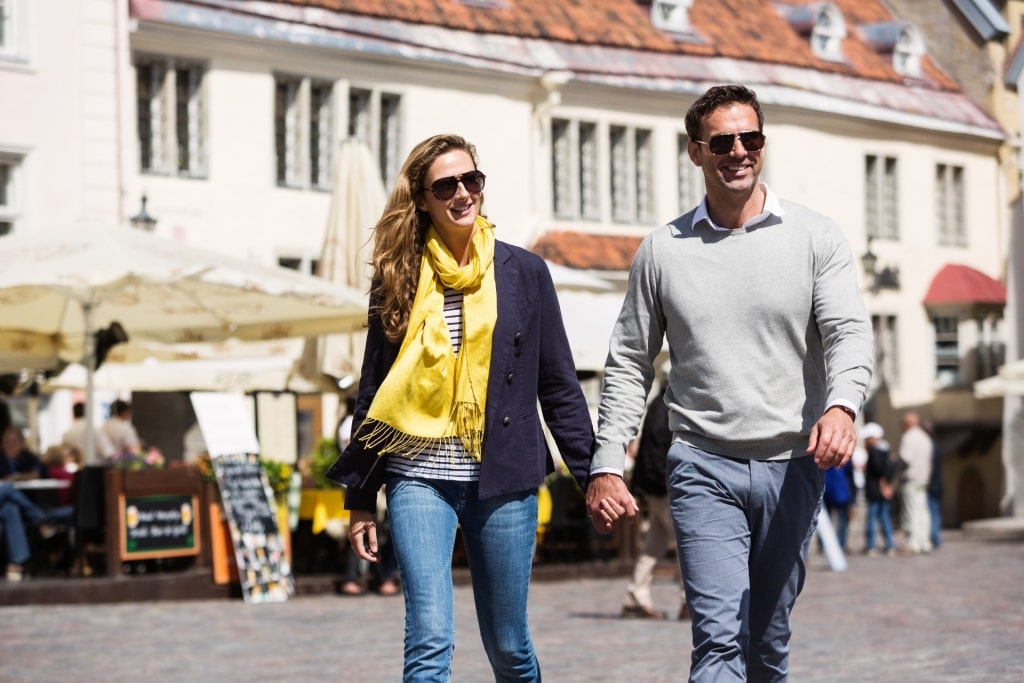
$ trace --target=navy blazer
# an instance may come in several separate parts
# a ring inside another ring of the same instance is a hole
[[[562,458],[581,487],[585,488],[594,447],[594,432],[589,410],[578,380],[555,289],[545,262],[539,256],[518,247],[495,241],[494,270],[497,293],[497,319],[493,333],[479,490],[480,499],[537,488],[553,469],[553,461],[543,433],[538,404]],[[375,511],[376,494],[386,478],[381,458],[360,440],[360,428],[374,396],[396,358],[400,344],[387,341],[379,317],[371,313],[350,443],[326,474],[328,478],[347,487],[345,508]]]

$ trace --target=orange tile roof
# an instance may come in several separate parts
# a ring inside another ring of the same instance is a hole
[[[859,25],[895,21],[880,0],[832,0],[845,19],[848,36],[843,43],[844,61],[835,62],[814,56],[807,37],[799,35],[778,12],[771,0],[694,0],[688,16],[695,35],[681,41],[651,25],[650,3],[639,0],[499,0],[490,8],[468,0],[284,0],[270,0],[279,4],[327,9],[341,13],[387,19],[465,31],[652,52],[728,58],[806,68],[896,83],[906,80],[892,67],[891,56],[877,53],[856,30]],[[954,81],[926,56],[923,63],[923,79],[935,88],[959,90]],[[819,0],[787,0],[784,5],[808,5]]]
[[[549,261],[572,268],[584,270],[627,271],[632,263],[636,252],[642,240],[640,236],[601,234],[567,231],[552,231],[544,234],[530,247],[531,251],[540,255]]]

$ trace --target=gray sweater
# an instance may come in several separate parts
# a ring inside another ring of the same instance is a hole
[[[751,227],[716,232],[705,220],[692,227],[694,210],[651,232],[642,242],[630,270],[627,294],[612,334],[598,419],[597,449],[591,468],[622,468],[626,446],[635,436],[654,375],[653,362],[667,337],[672,368],[666,397],[674,436],[701,449],[728,457],[763,460],[796,458],[805,454],[810,430],[828,406],[839,403],[859,410],[867,389],[873,366],[873,334],[858,287],[853,256],[844,235],[833,221],[799,205],[782,200],[783,216],[771,215]]]

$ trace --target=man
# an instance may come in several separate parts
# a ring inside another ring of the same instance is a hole
[[[630,485],[633,494],[644,499],[647,508],[648,528],[641,552],[634,566],[633,576],[624,596],[621,615],[625,618],[666,619],[668,615],[654,606],[650,588],[658,561],[664,557],[668,541],[674,534],[666,487],[666,461],[672,438],[669,422],[669,412],[665,400],[667,373],[665,371],[660,392],[649,404],[643,423]],[[683,620],[690,617],[685,602],[685,592],[681,590],[679,619]]]
[[[103,426],[103,430],[114,448],[115,455],[120,455],[138,448],[140,444],[139,436],[131,422],[131,404],[119,399],[113,402],[109,419]]]
[[[86,405],[82,402],[77,402],[72,406],[73,418],[72,426],[62,435],[62,444],[75,449],[83,458],[87,452],[87,436],[88,426],[86,422]],[[104,430],[97,428],[93,430],[96,455],[104,460],[108,460],[116,454],[115,448]]]
[[[791,611],[803,582],[807,552],[821,502],[824,469],[843,465],[852,455],[857,440],[853,423],[871,377],[872,333],[859,292],[852,252],[836,223],[777,196],[759,180],[765,156],[762,112],[754,92],[740,85],[714,86],[696,101],[686,115],[689,159],[703,170],[707,196],[698,207],[646,236],[631,267],[626,297],[611,337],[592,474],[621,471],[626,447],[635,432],[654,375],[653,362],[667,336],[671,362],[667,400],[674,440],[668,455],[668,492],[694,637],[689,681],[781,681],[787,679]]]
[[[906,533],[906,548],[909,552],[917,554],[930,552],[932,548],[930,537],[930,520],[927,489],[930,481],[934,446],[929,435],[921,426],[918,414],[914,412],[908,412],[903,417],[902,422],[903,432],[900,443],[899,456],[907,465],[901,488],[902,523]]]
[[[878,423],[870,422],[862,428],[860,435],[863,440],[866,453],[865,474],[865,495],[867,506],[867,517],[865,527],[865,554],[872,558],[878,556],[879,552],[875,545],[877,529],[881,528],[887,557],[896,555],[891,514],[891,502],[894,493],[893,476],[896,469],[888,442],[884,440],[884,430]]]

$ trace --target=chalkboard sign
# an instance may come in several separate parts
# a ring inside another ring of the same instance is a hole
[[[195,555],[200,552],[196,513],[199,509],[197,496],[187,495],[126,496],[120,495],[119,501],[121,532],[121,560],[128,560]]]
[[[215,456],[212,460],[234,548],[243,596],[247,602],[262,602],[285,601],[294,590],[290,567],[286,557],[284,540],[279,531],[276,508],[272,491],[256,455],[252,454]]]

